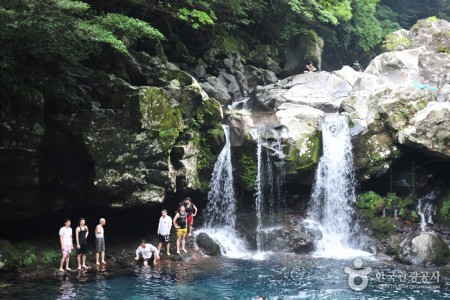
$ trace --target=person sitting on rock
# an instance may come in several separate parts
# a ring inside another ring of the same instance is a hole
[[[156,247],[151,244],[145,242],[147,241],[143,240],[142,240],[140,245],[136,250],[136,255],[135,260],[139,260],[140,255],[141,255],[144,261],[144,266],[148,266],[148,263],[151,259],[153,255],[153,264],[157,266],[157,260],[161,259],[160,258],[159,253]]]
[[[353,69],[358,72],[361,72],[362,70],[361,66],[358,61],[355,61],[353,64]]]
[[[309,61],[307,65],[306,66],[307,71],[303,72],[306,73],[312,73],[317,71],[316,66],[315,68],[312,61]]]

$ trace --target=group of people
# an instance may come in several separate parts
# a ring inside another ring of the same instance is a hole
[[[69,265],[70,255],[73,249],[73,231],[71,227],[71,219],[66,219],[63,227],[60,228],[59,232],[62,255],[60,266],[60,271],[64,272],[64,264],[66,270],[70,271]],[[78,269],[89,268],[86,264],[87,246],[87,239],[89,234],[89,230],[84,218],[79,218],[79,226],[75,229],[76,250],[78,265]],[[96,265],[105,264],[105,251],[104,228],[106,221],[104,218],[100,218],[99,223],[95,229],[96,260]]]
[[[197,215],[198,209],[191,201],[190,197],[186,197],[182,203],[180,203],[173,219],[169,216],[166,209],[162,209],[157,231],[159,244],[157,248],[144,240],[142,240],[140,245],[136,250],[135,260],[139,260],[141,255],[146,267],[153,256],[153,264],[157,264],[157,262],[160,258],[161,248],[165,245],[167,255],[170,256],[170,237],[172,226],[176,229],[176,234],[177,238],[176,243],[176,249],[178,254],[180,254],[180,243],[181,245],[181,251],[187,252],[185,245],[186,243],[186,236],[192,236],[193,224],[193,218]]]
[[[155,265],[160,258],[160,253],[163,245],[165,245],[167,255],[170,256],[170,235],[172,226],[176,228],[176,249],[179,255],[181,243],[181,251],[187,252],[185,245],[186,243],[186,236],[192,236],[193,224],[193,218],[197,215],[198,209],[191,201],[190,197],[186,197],[182,203],[180,203],[173,219],[169,216],[166,209],[162,210],[157,232],[159,243],[157,248],[144,240],[142,240],[136,251],[136,255],[135,259],[139,260],[141,255],[144,261],[145,267],[153,256],[153,262]],[[64,272],[64,265],[66,270],[70,271],[69,265],[70,255],[74,247],[73,238],[73,232],[70,219],[66,219],[63,227],[60,228],[59,232],[62,255],[60,266],[60,271]],[[76,251],[79,270],[89,268],[86,264],[86,260],[89,230],[84,218],[79,218],[79,225],[75,230]],[[105,218],[100,218],[99,223],[95,228],[96,265],[106,264],[105,257],[105,250],[104,227],[106,223]]]

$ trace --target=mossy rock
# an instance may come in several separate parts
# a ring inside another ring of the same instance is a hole
[[[450,225],[450,190],[448,190],[445,195],[442,201],[439,211],[439,217],[442,223],[449,225]]]
[[[373,217],[370,222],[370,226],[373,231],[377,236],[382,237],[388,237],[394,234],[396,230],[397,227],[400,226],[400,221],[392,218],[386,217]]]
[[[9,241],[5,240],[0,240],[0,271],[10,271],[16,269],[18,266],[19,261],[20,257],[20,253],[17,250]]]
[[[219,102],[213,98],[208,98],[207,100],[203,101],[197,109],[194,116],[199,127],[203,129],[207,128],[211,128],[215,127],[219,123],[220,123],[223,118],[223,114],[221,106]],[[222,132],[223,134],[223,130],[219,130]]]
[[[254,190],[256,183],[256,179],[258,172],[258,167],[256,157],[244,154],[239,158],[239,163],[237,167],[238,178],[242,185],[245,190],[250,191]]]
[[[314,134],[309,136],[305,136],[299,139],[288,151],[289,152],[286,160],[287,174],[293,174],[297,173],[300,171],[306,171],[310,170],[316,166],[318,162],[320,149],[321,146],[319,133],[317,130]]]
[[[166,82],[171,82],[169,81],[176,80],[181,88],[182,87],[183,87],[191,85],[194,83],[194,79],[192,76],[185,72],[181,70],[175,69],[177,70],[165,68],[160,70],[159,74],[159,78]]]
[[[182,131],[183,125],[181,111],[179,107],[171,107],[169,96],[163,89],[155,87],[147,87],[139,90],[136,96],[131,99],[130,108],[130,113],[132,120],[139,124],[142,129],[145,129],[159,132],[160,131],[171,129]]]

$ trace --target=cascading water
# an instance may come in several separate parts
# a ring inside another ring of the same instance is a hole
[[[235,230],[236,216],[236,197],[234,187],[233,172],[231,160],[231,152],[230,129],[228,125],[222,125],[226,138],[226,142],[224,147],[219,155],[214,167],[211,180],[209,187],[208,200],[207,206],[204,212],[204,228],[197,231],[196,233],[205,232],[220,245],[222,254],[231,257],[244,257],[246,250],[244,246],[244,242],[238,238]]]
[[[208,202],[205,212],[205,219],[204,224],[206,228],[221,227],[228,227],[234,230],[236,219],[236,199],[235,195],[231,159],[231,153],[230,130],[228,125],[222,125],[225,133],[226,143],[224,147],[219,155],[214,167],[211,180],[209,185]]]
[[[347,117],[338,115],[327,115],[322,120],[320,125],[322,132],[323,154],[319,162],[312,193],[309,214],[312,219],[318,224],[324,238],[318,243],[318,254],[322,256],[335,257],[345,257],[359,255],[367,255],[368,253],[362,251],[350,249],[356,246],[352,237],[352,214],[353,210],[352,205],[356,202],[355,193],[355,181],[353,167],[353,160],[351,139],[350,137]]]
[[[434,207],[433,203],[437,196],[438,192],[434,190],[425,195],[425,196],[418,199],[417,211],[421,219],[420,226],[422,232],[426,231],[426,225],[429,224],[433,224],[432,216],[435,207]]]
[[[261,248],[261,234],[262,222],[261,217],[262,219],[263,199],[264,195],[263,188],[263,173],[262,168],[263,170],[262,159],[262,140],[261,131],[258,127],[256,131],[257,145],[257,172],[256,185],[255,204],[256,216],[257,218],[256,237],[257,248],[259,252]]]
[[[255,192],[255,207],[257,220],[256,233],[256,242],[258,251],[262,251],[263,237],[267,232],[268,228],[276,228],[276,224],[275,214],[281,210],[285,205],[283,187],[285,175],[284,153],[282,147],[282,133],[274,129],[256,127],[252,134],[257,143],[256,155],[257,157],[257,172]],[[269,211],[269,218],[264,218],[264,224],[267,228],[263,228],[263,217],[264,211]],[[263,134],[271,135],[269,141],[263,141]]]

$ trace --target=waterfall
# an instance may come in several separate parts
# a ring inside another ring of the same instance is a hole
[[[216,161],[209,186],[208,201],[204,214],[204,228],[196,231],[196,234],[203,232],[207,234],[220,245],[221,253],[226,256],[236,258],[247,257],[247,251],[245,248],[245,242],[239,238],[235,230],[236,216],[236,196],[234,188],[233,171],[231,160],[231,152],[230,129],[228,125],[222,125],[226,138],[226,142]]]
[[[348,249],[356,246],[352,241],[352,230],[356,224],[352,223],[352,214],[353,210],[352,206],[355,202],[355,182],[353,164],[352,146],[349,131],[347,117],[338,115],[327,115],[321,121],[320,127],[322,131],[323,153],[319,161],[312,192],[309,213],[310,217],[318,223],[323,235],[323,239],[318,243],[318,252],[326,256],[334,257],[347,256],[359,252],[357,250]],[[366,252],[360,251],[357,255],[360,255]]]
[[[427,230],[426,229],[426,225],[429,224],[433,224],[432,216],[433,214],[434,206],[432,202],[436,199],[438,193],[435,189],[424,196],[418,199],[417,212],[419,215],[421,219],[420,226],[422,232]]]
[[[261,221],[263,205],[263,199],[264,195],[263,188],[263,177],[262,154],[262,140],[261,131],[258,127],[256,131],[257,147],[257,174],[256,183],[255,204],[256,216],[257,218],[256,237],[257,248],[259,252],[261,249],[261,235],[262,221]]]
[[[208,202],[205,212],[205,217],[204,226],[207,228],[222,227],[227,227],[234,230],[236,219],[236,201],[233,178],[231,158],[231,153],[230,130],[228,125],[222,125],[225,133],[226,143],[218,157],[213,170],[211,181],[209,185]]]
[[[257,220],[256,233],[256,242],[258,251],[262,250],[263,239],[266,229],[263,228],[263,218],[266,212],[270,218],[264,217],[264,226],[275,226],[278,220],[275,217],[278,212],[285,207],[284,193],[283,189],[285,174],[285,169],[284,156],[282,142],[282,132],[275,129],[257,127],[252,132],[253,137],[257,143],[256,153],[257,159],[257,173],[255,191],[255,208]],[[263,135],[267,136],[270,138],[263,138]]]

